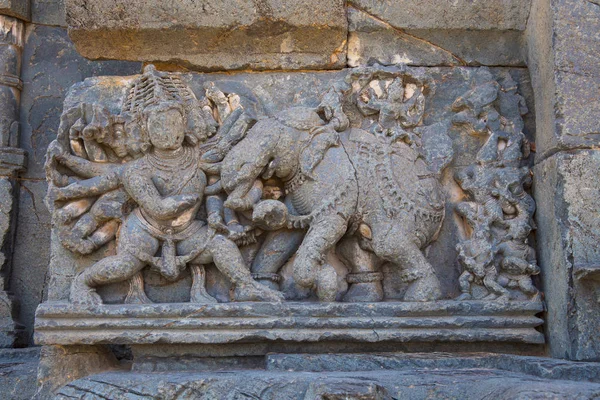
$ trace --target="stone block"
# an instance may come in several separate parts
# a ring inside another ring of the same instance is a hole
[[[348,4],[398,28],[405,29],[439,29],[446,30],[457,29],[480,30],[524,30],[527,22],[531,0],[460,0],[450,1],[428,0],[405,0],[401,2],[393,0],[350,0]]]
[[[46,346],[41,349],[38,371],[37,382],[38,390],[34,398],[37,400],[53,399],[53,393],[62,386],[76,379],[82,378],[92,374],[110,369],[114,369],[118,363],[112,351],[106,346],[99,345],[97,346]]]
[[[293,0],[272,0],[257,2],[242,0],[231,2],[191,1],[181,1],[165,4],[159,1],[148,1],[138,0],[127,2],[112,0],[99,2],[87,0],[67,0],[65,4],[70,36],[80,54],[91,59],[113,59],[171,63],[185,68],[197,70],[258,69],[331,69],[342,68],[345,64],[345,50],[347,30],[344,2],[340,0],[301,2]]]
[[[30,0],[0,0],[0,14],[12,16],[26,21],[30,21]]]
[[[248,370],[220,372],[162,373],[134,373],[110,372],[98,374],[69,383],[56,392],[59,398],[81,398],[91,393],[100,398],[120,398],[124,397],[163,398],[185,397],[218,399],[223,398],[246,398],[323,400],[362,399],[384,400],[399,399],[482,399],[491,395],[504,399],[540,399],[544,398],[563,399],[577,398],[582,399],[594,398],[600,394],[600,385],[596,383],[542,379],[524,374],[486,368],[420,368],[416,366],[402,371],[376,370],[346,372],[303,372]]]
[[[566,0],[540,0],[534,2],[527,30],[528,44],[528,59],[538,110],[538,134],[536,140],[539,160],[558,150],[594,147],[600,145],[600,131],[598,123],[600,119],[600,66],[600,7],[592,1]]]
[[[64,0],[31,0],[31,22],[35,24],[49,25],[66,27],[66,18],[65,13]]]
[[[523,32],[518,30],[499,30],[495,29],[475,30],[469,28],[447,29],[444,24],[439,27],[432,26],[427,28],[412,28],[396,25],[364,11],[350,6],[348,9],[349,23],[348,52],[348,66],[353,67],[365,65],[373,61],[386,65],[398,63],[420,66],[481,65],[525,66]]]
[[[547,305],[547,335],[552,356],[580,360],[598,360],[600,356],[600,346],[597,340],[597,334],[600,329],[600,315],[598,304],[600,297],[600,251],[598,244],[600,237],[600,205],[598,201],[600,184],[598,173],[600,169],[600,152],[591,150],[572,153],[558,153],[538,164],[534,170],[535,181],[534,194],[538,204],[536,219],[538,225],[537,238],[541,273]]]
[[[36,389],[37,370],[39,358],[39,348],[29,348],[25,349],[0,349],[0,389],[0,397],[4,399],[19,400],[30,400],[35,393]]]

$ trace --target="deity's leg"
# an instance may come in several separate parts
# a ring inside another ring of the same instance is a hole
[[[135,217],[130,215],[123,225],[117,251],[117,255],[104,258],[82,272],[74,278],[71,288],[70,298],[72,303],[87,304],[101,304],[101,299],[95,292],[94,288],[101,285],[123,281],[132,277],[146,265],[133,255],[141,253],[153,256],[159,248],[158,240],[141,228]]]
[[[260,301],[279,302],[285,300],[282,293],[271,289],[255,281],[245,264],[242,256],[238,248],[234,242],[221,235],[216,235],[209,243],[208,248],[215,264],[219,270],[225,274],[235,285],[235,301]]]

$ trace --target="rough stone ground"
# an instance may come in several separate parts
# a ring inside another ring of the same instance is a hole
[[[543,379],[524,374],[485,368],[456,369],[452,368],[428,369],[413,368],[408,370],[394,371],[320,372],[252,371],[234,371],[203,373],[176,372],[159,374],[110,372],[95,375],[69,383],[58,392],[57,399],[191,399],[341,399],[529,399],[594,399],[600,397],[600,384],[594,383]]]
[[[35,394],[36,390],[37,370],[39,359],[39,354],[40,348],[29,348],[25,349],[4,349],[0,350],[0,400],[14,400],[29,399]]]
[[[295,354],[274,354],[266,357],[265,369],[202,372],[180,371],[153,373],[114,371],[97,374],[71,382],[57,392],[56,399],[108,399],[112,400],[155,399],[337,399],[465,399],[598,399],[600,395],[600,364],[571,362],[547,358],[483,353],[450,354],[446,353],[411,354],[401,353],[384,353],[380,354],[329,354],[317,355]],[[30,399],[35,392],[38,349],[0,350],[0,399]]]

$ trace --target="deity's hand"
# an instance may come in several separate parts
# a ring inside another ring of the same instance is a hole
[[[227,226],[223,223],[223,219],[219,213],[213,212],[215,213],[210,213],[208,216],[208,225],[217,232],[222,234],[229,235],[229,230]]]
[[[64,159],[67,154],[67,150],[57,141],[53,141],[49,146],[47,152],[47,159],[48,161],[52,160],[56,160],[60,161]]]
[[[164,205],[170,214],[177,214],[182,212],[197,204],[200,200],[200,196],[196,194],[187,194],[185,195],[180,195],[169,197],[164,200]]]

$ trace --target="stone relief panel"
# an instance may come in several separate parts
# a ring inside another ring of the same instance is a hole
[[[539,272],[528,238],[533,228],[534,200],[526,193],[531,179],[528,163],[530,130],[523,118],[527,113],[524,97],[527,77],[520,70],[477,68],[421,68],[373,65],[344,71],[317,73],[225,74],[182,74],[157,71],[151,64],[138,77],[93,78],[73,87],[66,99],[57,138],[49,147],[45,164],[49,186],[47,203],[53,214],[53,254],[49,303],[38,310],[38,337],[45,343],[71,341],[54,335],[58,318],[79,318],[75,324],[87,324],[95,318],[114,318],[115,326],[128,325],[109,339],[106,332],[97,332],[101,340],[134,341],[131,331],[142,332],[152,314],[177,319],[188,309],[204,328],[228,314],[259,330],[249,332],[231,324],[232,337],[209,339],[170,332],[172,325],[158,327],[134,340],[161,340],[162,331],[172,341],[223,343],[241,337],[318,341],[324,336],[311,328],[315,322],[327,335],[340,329],[358,340],[413,340],[433,336],[446,340],[511,340],[539,343],[544,337],[533,328],[543,322],[534,315],[544,307],[531,277]],[[495,333],[402,331],[413,323],[427,330],[447,326],[446,315],[452,315],[454,329],[464,329],[462,320],[468,315],[474,328],[504,329]],[[284,314],[300,319],[292,324],[304,334],[284,328],[266,332],[260,320],[244,321],[260,316],[285,324]],[[329,308],[327,304],[382,303],[376,308]],[[435,319],[430,323],[418,317],[423,312]],[[91,332],[84,342],[96,340]],[[135,322],[122,320],[128,314]],[[404,313],[415,321],[406,322]]]
[[[272,104],[260,105],[253,92],[237,83],[195,82],[201,89],[195,92],[182,75],[160,72],[149,65],[143,75],[127,80],[118,112],[101,102],[79,101],[64,108],[57,140],[49,146],[46,168],[50,187],[47,201],[53,212],[57,239],[71,254],[100,259],[81,269],[69,287],[71,302],[93,304],[103,302],[95,289],[129,281],[125,303],[152,303],[145,291],[144,281],[176,282],[188,275],[192,302],[301,300],[364,302],[385,300],[383,270],[392,271],[406,301],[433,301],[445,297],[439,280],[444,278],[424,255],[426,250],[438,237],[446,215],[448,191],[443,182],[450,168],[465,197],[451,211],[466,222],[456,251],[463,271],[458,282],[462,299],[473,298],[472,287],[478,284],[490,292],[486,298],[505,298],[509,286],[531,295],[538,293],[528,277],[538,271],[527,237],[533,228],[534,201],[525,191],[531,176],[526,162],[528,145],[521,116],[528,111],[515,81],[506,73],[503,87],[487,69],[475,72],[475,86],[454,99],[443,118],[424,120],[429,99],[439,86],[426,69],[376,66],[358,68],[323,86],[318,105],[277,107]],[[485,140],[469,166],[449,168],[455,154],[452,133]],[[239,86],[240,95],[226,86]],[[207,283],[207,265],[212,276]]]

